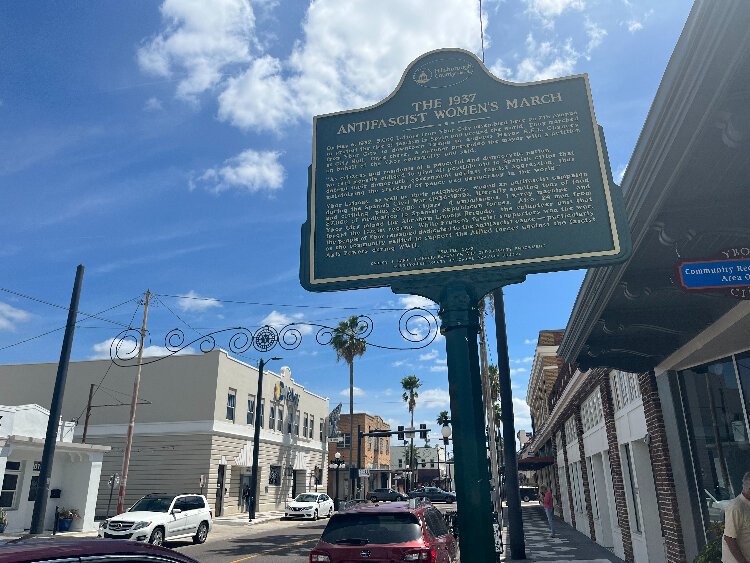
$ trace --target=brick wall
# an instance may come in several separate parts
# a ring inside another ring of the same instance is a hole
[[[682,530],[674,481],[671,469],[669,450],[655,376],[653,372],[640,373],[638,378],[648,433],[650,438],[649,449],[660,520],[665,546],[666,557],[668,562],[681,562],[686,561]]]
[[[589,485],[588,472],[586,461],[585,451],[583,439],[583,429],[580,404],[577,404],[574,412],[576,431],[578,439],[579,448],[581,463],[581,471],[585,502],[589,526],[590,536],[592,540],[596,539],[593,511]]]
[[[622,536],[623,549],[626,563],[634,562],[632,540],[622,470],[614,413],[610,381],[609,377],[603,377],[600,383],[601,400],[608,445],[608,450],[614,496],[618,521]]]

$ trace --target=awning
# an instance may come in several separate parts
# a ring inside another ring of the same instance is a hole
[[[554,463],[554,458],[551,456],[539,456],[537,457],[529,457],[518,460],[518,469],[523,471],[534,470],[538,470],[549,466]]]

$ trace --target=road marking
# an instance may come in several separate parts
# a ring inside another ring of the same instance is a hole
[[[313,541],[317,542],[319,539],[314,537],[281,546],[272,547],[265,550],[242,558],[233,560],[229,563],[237,563],[263,555],[269,554],[271,552],[278,550],[283,549],[294,546],[301,545]]]

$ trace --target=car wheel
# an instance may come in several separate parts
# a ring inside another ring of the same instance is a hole
[[[332,517],[333,513],[333,507],[330,507],[329,510],[327,517],[330,518]]]
[[[164,539],[164,530],[160,527],[158,527],[153,530],[149,539],[150,544],[159,546],[163,545]]]
[[[372,496],[367,499],[371,502],[375,502],[377,501],[377,497],[376,496]]]
[[[522,500],[525,502],[530,502],[530,497],[528,495],[524,495],[526,496],[523,496]]]
[[[312,519],[314,520],[312,521],[317,521],[319,517],[318,512],[319,511],[315,510]]]
[[[208,532],[208,524],[205,522],[201,522],[193,539],[193,544],[201,544],[205,542],[207,538]]]

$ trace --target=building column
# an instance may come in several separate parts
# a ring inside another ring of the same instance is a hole
[[[562,519],[563,515],[563,511],[560,488],[560,483],[557,460],[557,451],[556,432],[553,432],[551,438],[553,458],[552,472],[555,486],[554,489],[554,493],[555,499],[553,512],[559,510],[559,514]]]
[[[567,440],[565,430],[565,420],[563,420],[561,426],[561,431],[560,429],[563,452],[564,463],[568,497],[569,507],[571,518],[571,526],[576,529],[576,518],[575,509],[573,501],[572,488],[572,482],[570,476],[567,449]]]
[[[609,376],[604,376],[600,384],[601,401],[608,445],[608,450],[618,523],[621,532],[624,555],[626,563],[633,563],[634,559],[631,533],[622,470],[620,455],[615,422],[610,380]]]
[[[680,562],[686,560],[681,521],[673,475],[671,467],[669,450],[655,374],[652,370],[638,375],[639,384],[649,440],[648,444],[662,533],[664,539],[667,562]]]
[[[588,474],[583,437],[583,429],[580,405],[579,403],[575,408],[574,414],[575,418],[576,431],[578,439],[581,464],[581,472],[584,492],[584,496],[588,519],[590,535],[591,539],[596,541],[596,536],[591,497],[590,492]]]

